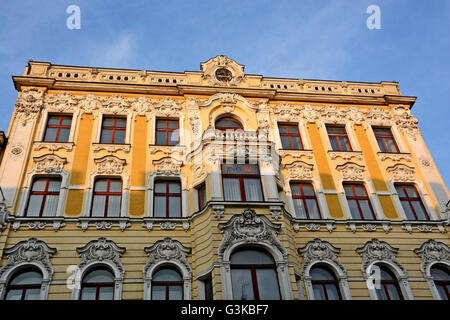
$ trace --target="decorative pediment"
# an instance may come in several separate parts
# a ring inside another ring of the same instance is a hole
[[[233,216],[227,223],[219,223],[219,228],[224,234],[224,236],[219,247],[219,259],[223,260],[223,255],[226,249],[236,243],[256,244],[261,243],[265,243],[272,247],[276,247],[283,255],[287,257],[287,252],[277,237],[278,232],[280,229],[281,225],[272,223],[265,215],[256,215],[256,212],[252,209],[246,209],[240,214],[233,215]]]
[[[79,269],[83,269],[86,266],[93,262],[108,262],[113,264],[121,274],[122,278],[125,271],[123,266],[120,260],[121,255],[127,250],[123,247],[118,247],[114,241],[101,237],[96,240],[93,240],[84,246],[76,249],[81,256],[81,260],[78,265]]]
[[[102,101],[103,111],[106,113],[110,113],[115,114],[127,112],[129,107],[130,107],[130,102],[121,96],[119,95],[115,95],[108,97],[106,100]]]
[[[155,244],[150,247],[147,247],[143,250],[148,254],[149,258],[148,262],[144,268],[144,275],[147,275],[148,270],[152,268],[155,265],[161,262],[175,262],[180,264],[184,266],[189,273],[193,272],[192,271],[190,266],[186,259],[187,255],[190,253],[191,249],[183,246],[179,241],[171,239],[170,237],[167,237],[162,240],[158,240]]]
[[[32,237],[27,240],[21,241],[11,248],[4,250],[4,254],[8,257],[8,260],[4,266],[0,270],[0,278],[3,273],[23,263],[28,263],[32,262],[35,263],[45,270],[46,270],[48,274],[48,278],[51,278],[53,273],[53,268],[50,259],[57,250],[48,246],[45,242],[36,238]]]
[[[284,165],[288,172],[288,180],[311,180],[313,177],[313,165],[311,164],[306,163],[302,161],[295,161],[290,164],[288,164]]]
[[[346,271],[343,265],[339,262],[338,256],[340,249],[336,248],[327,241],[323,241],[319,238],[315,238],[315,239],[308,242],[305,247],[298,249],[298,253],[303,256],[304,259],[302,265],[302,273],[305,274],[306,269],[317,262],[327,262],[341,269],[344,275]]]
[[[374,262],[384,261],[392,263],[400,269],[405,276],[406,272],[402,265],[399,263],[396,257],[397,256],[398,248],[394,248],[384,241],[381,241],[375,238],[365,243],[363,247],[356,249],[357,252],[363,257],[362,270],[366,276],[367,268]]]
[[[23,90],[17,100],[15,104],[15,108],[19,118],[24,120],[36,117],[40,111],[43,105],[44,92],[32,86],[31,88]]]
[[[46,108],[52,111],[64,112],[73,110],[74,106],[76,106],[79,100],[72,95],[67,92],[64,92],[59,94],[53,95],[49,97],[46,103]]]
[[[156,114],[154,115],[168,117],[179,116],[182,108],[183,107],[174,100],[170,98],[166,98],[158,101],[152,105],[152,112]]]
[[[165,157],[158,160],[153,160],[153,164],[155,167],[156,174],[159,175],[165,176],[172,175],[179,175],[181,171],[181,168],[182,162],[178,160],[174,159],[170,157]]]
[[[85,114],[92,114],[94,110],[101,108],[101,100],[97,96],[90,94],[83,97],[83,98],[79,100],[79,105]]]
[[[352,162],[348,162],[342,165],[339,165],[335,168],[341,173],[341,177],[342,181],[360,181],[364,180],[364,177],[365,167]]]
[[[414,252],[422,258],[421,266],[421,270],[425,275],[429,275],[428,272],[429,272],[428,267],[431,263],[440,262],[440,261],[450,263],[450,248],[445,244],[441,242],[438,242],[432,239],[429,239],[420,246],[422,247],[414,249]]]
[[[36,172],[39,173],[44,173],[48,174],[55,173],[60,173],[63,169],[64,165],[67,161],[66,162],[66,158],[62,158],[54,154],[47,154],[49,155],[44,155],[40,157],[34,157],[33,159],[36,165]]]
[[[387,168],[387,171],[391,173],[392,179],[395,182],[411,182],[415,181],[414,174],[415,173],[415,169],[406,165],[402,164],[397,164],[395,165]]]
[[[99,159],[94,159],[95,164],[96,162],[97,168],[97,174],[122,174],[124,165],[126,164],[126,160],[120,159],[114,156],[109,155],[103,157]]]
[[[244,80],[244,66],[237,63],[233,60],[223,55],[220,55],[200,64],[203,74],[202,78],[206,80],[210,83],[214,85],[227,86],[235,86],[240,84]]]

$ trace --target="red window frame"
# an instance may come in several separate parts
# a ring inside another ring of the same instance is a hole
[[[223,169],[222,172],[222,190],[226,190],[224,189],[223,180],[225,178],[232,178],[236,179],[236,177],[239,181],[239,183],[241,198],[240,202],[246,202],[245,189],[244,179],[257,179],[259,180],[262,199],[263,200],[260,201],[265,202],[263,189],[261,179],[259,166],[257,165],[256,165],[258,169],[258,174],[229,174],[223,173]],[[234,201],[232,200],[226,200],[225,198],[225,201]]]
[[[367,200],[368,201],[371,212],[371,214],[373,218],[373,220],[376,220],[376,218],[371,202],[364,184],[346,183],[344,183],[344,186],[351,186],[352,188],[353,195],[349,196],[345,190],[345,192],[347,200],[354,200],[356,201],[359,213],[362,220],[367,220],[364,217],[359,201],[363,200]],[[365,196],[358,196],[355,190],[355,186],[359,186],[363,188],[365,193]]]
[[[61,129],[68,129],[70,134],[70,131],[72,123],[69,125],[62,125],[62,122],[64,119],[69,120],[72,122],[72,118],[71,116],[61,115],[49,115],[49,116],[47,120],[46,132],[44,134],[44,141],[47,142],[68,142],[66,141],[59,141],[59,136]],[[46,140],[45,137],[49,128],[56,128],[57,130],[56,137],[55,135],[55,140]],[[51,118],[59,118],[58,124],[56,125],[49,124]]]
[[[83,292],[83,289],[87,287],[95,287],[96,289],[96,295],[95,300],[99,300],[100,289],[103,288],[112,287],[113,289],[113,295],[112,300],[114,300],[115,290],[114,291],[115,284],[112,280],[112,282],[98,282],[86,283],[83,281],[82,280],[80,295],[80,300]],[[92,270],[88,273],[95,271],[99,269],[93,269],[95,270]],[[107,270],[107,271],[111,273],[111,271]]]
[[[203,183],[196,187],[197,193],[198,206],[198,210],[200,210],[205,206],[206,202],[206,187],[205,183]]]
[[[181,193],[182,191],[180,182],[176,180],[158,180],[156,181],[155,182],[155,186],[154,190],[156,190],[156,184],[165,184],[166,188],[166,192],[163,193],[154,191],[153,200],[154,205],[155,203],[155,197],[157,196],[161,197],[165,197],[166,201],[166,207],[165,205],[166,213],[166,217],[170,219],[170,211],[169,209],[170,201],[169,201],[171,197],[175,197],[179,198],[179,211],[180,215],[173,218],[177,218],[182,216],[182,197]],[[180,188],[180,192],[178,193],[170,193],[169,190],[169,184],[174,182],[178,184]],[[155,204],[153,209],[155,214],[156,207]]]
[[[109,130],[112,131],[111,142],[102,142],[100,143],[120,144],[124,144],[125,142],[126,128],[126,119],[121,117],[104,117],[102,121],[102,128],[100,141],[102,141],[103,134],[105,130]],[[120,142],[116,142],[115,139],[115,135],[116,131],[125,131],[124,137],[124,141]],[[125,127],[118,127],[117,124],[117,120],[125,121]],[[111,126],[105,126],[105,121],[107,120],[113,120],[113,125]]]
[[[317,280],[311,279],[311,284],[312,286],[316,285],[320,285],[322,289],[322,291],[325,297],[325,300],[329,300],[328,295],[327,288],[326,290],[326,285],[331,284],[335,286],[337,290],[339,298],[339,300],[342,300],[342,297],[338,281],[335,275],[332,271],[327,268],[323,266],[317,266],[317,268],[321,268],[325,270],[332,275],[333,279],[334,280]]]
[[[258,283],[256,271],[258,269],[271,269],[275,271],[276,279],[277,279],[278,291],[280,299],[282,299],[278,275],[275,263],[269,264],[233,264],[234,263],[230,264],[230,269],[239,269],[250,270],[251,273],[252,285],[254,300],[260,300],[260,296],[258,287]]]
[[[6,298],[8,294],[11,290],[22,290],[22,294],[20,300],[24,302],[27,290],[38,289],[40,289],[42,285],[42,281],[41,284],[33,284],[13,285],[7,285],[5,295],[4,297]],[[37,270],[33,269],[24,269],[26,270],[21,270],[20,272],[15,274],[13,278],[10,281],[20,274],[25,273],[31,271],[41,273]]]
[[[226,131],[227,130],[239,130],[239,129],[243,130],[243,126],[242,126],[241,122],[236,119],[232,117],[223,117],[218,119],[217,119],[215,123],[215,128],[218,130]],[[224,120],[230,121],[235,123],[240,126],[238,127],[218,126],[217,125],[218,122]]]
[[[156,128],[155,139],[156,145],[164,145],[168,146],[175,145],[179,144],[180,136],[178,133],[178,139],[177,143],[173,144],[170,144],[169,135],[170,132],[173,132],[179,129],[179,120],[177,119],[169,119],[171,118],[164,119],[158,118],[160,119],[156,119],[156,123],[155,128]],[[157,140],[157,132],[164,132],[165,134],[165,144],[159,144]],[[169,121],[176,122],[177,126],[177,128],[169,128]],[[158,123],[163,123],[161,122],[165,122],[165,127],[163,128],[158,128]]]
[[[61,182],[63,180],[60,178],[50,177],[44,178],[46,177],[42,178],[39,178],[34,180],[31,188],[30,195],[28,199],[26,211],[25,216],[27,216],[29,205],[30,200],[32,195],[41,195],[43,196],[39,213],[39,217],[42,217],[44,210],[46,200],[48,195],[55,195],[59,196],[60,195],[60,191],[48,191],[48,188],[51,180],[57,180]],[[40,180],[46,180],[45,190],[43,191],[33,191],[33,187],[35,183]]]
[[[92,215],[93,206],[94,200],[96,195],[101,196],[106,196],[104,210],[104,217],[108,217],[108,212],[109,196],[120,196],[120,200],[119,209],[119,211],[121,207],[122,195],[123,184],[121,179],[113,178],[103,178],[101,179],[97,179],[94,184],[94,191],[92,199],[91,210],[91,217]],[[119,192],[112,192],[110,191],[110,187],[111,181],[120,181],[121,185],[121,191]],[[95,188],[97,182],[102,180],[106,180],[107,182],[107,190],[105,191],[96,191]],[[120,210],[119,212],[119,217],[120,215]]]
[[[278,127],[280,130],[280,127],[285,127],[287,132],[285,133],[281,133],[279,129],[279,132],[280,136],[287,136],[289,140],[290,148],[284,148],[286,147],[282,145],[283,149],[296,150],[303,150],[303,143],[301,138],[300,131],[297,123],[295,126],[294,124],[278,123]],[[299,149],[295,149],[293,146],[292,139],[291,137],[298,137],[299,139],[300,144]],[[294,126],[297,130],[297,133],[292,133],[290,132],[290,128],[293,128]]]
[[[338,150],[334,150],[333,148],[333,151],[353,151],[352,148],[348,135],[346,131],[346,128],[342,126],[327,126],[329,125],[326,126],[328,135],[331,143],[332,138],[335,140],[338,146]],[[349,147],[349,150],[344,150],[340,142],[339,137],[344,137]],[[331,133],[330,134],[329,129],[340,129],[344,131],[344,133]]]
[[[381,139],[386,151],[383,152],[392,153],[399,153],[399,149],[394,137],[390,128],[377,127],[373,127],[373,131],[378,144],[380,145],[380,141],[377,139]],[[395,147],[395,150],[390,150],[390,149],[386,141],[387,139],[391,139],[392,140]],[[389,131],[389,135],[381,134],[377,133],[377,130],[382,130]]]
[[[416,212],[413,205],[412,206],[412,202],[419,202],[424,212],[426,217],[426,221],[429,221],[430,219],[421,199],[417,189],[414,185],[404,184],[395,184],[395,186],[396,190],[399,186],[403,191],[406,196],[404,197],[399,196],[400,201],[403,203],[403,202],[407,202],[409,205],[412,211],[416,221],[422,221],[424,220],[419,220]],[[406,187],[410,187],[414,188],[415,192],[417,195],[417,197],[411,197],[409,196],[407,190],[406,192]]]
[[[380,284],[382,288],[381,290],[383,290],[387,298],[387,300],[391,300],[387,286],[389,284],[393,284],[396,289],[399,296],[400,300],[404,300],[404,298],[398,282],[398,281],[395,276],[389,269],[384,267],[380,267],[380,269],[383,269],[386,273],[390,274],[393,279],[380,279]]]
[[[291,182],[291,186],[295,185],[299,186],[301,193],[301,195],[295,195],[291,193],[293,199],[301,199],[306,213],[307,219],[310,219],[309,215],[308,208],[306,201],[306,199],[314,199],[318,210],[320,219],[322,219],[321,213],[317,198],[314,187],[311,183],[297,182],[293,181],[295,182]],[[303,186],[307,184],[311,186],[312,189],[314,194],[313,196],[304,195]]]

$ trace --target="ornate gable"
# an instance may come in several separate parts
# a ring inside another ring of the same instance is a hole
[[[206,62],[201,63],[200,66],[203,73],[202,78],[208,81],[210,84],[224,86],[235,86],[239,85],[243,81],[245,81],[244,66],[237,63],[233,60],[223,55],[220,55],[210,59]]]
[[[440,261],[450,263],[450,248],[445,244],[441,242],[438,242],[432,239],[429,239],[420,246],[422,247],[414,249],[414,252],[422,258],[421,267],[421,271],[426,275],[428,271],[428,267],[431,263]]]
[[[327,241],[323,241],[319,238],[315,238],[315,239],[308,242],[305,247],[298,249],[299,254],[303,256],[304,260],[302,264],[302,273],[305,274],[306,269],[313,264],[321,261],[330,263],[337,267],[341,270],[343,274],[346,274],[346,271],[344,267],[338,259],[338,255],[341,249],[336,248]]]
[[[411,182],[415,181],[414,175],[415,171],[413,167],[410,167],[406,165],[400,163],[393,166],[389,167],[388,166],[387,171],[391,173],[392,179],[395,182]]]
[[[49,155],[44,155],[40,157],[34,157],[33,159],[36,165],[36,172],[39,173],[44,173],[48,174],[55,173],[60,173],[63,169],[64,165],[67,161],[66,162],[66,158],[62,158],[54,154],[47,154]]]
[[[352,162],[348,162],[342,165],[339,165],[335,168],[341,173],[341,179],[344,181],[360,181],[364,180],[364,177],[365,167]]]
[[[94,159],[95,164],[96,162],[97,168],[97,174],[118,174],[118,175],[122,174],[124,165],[126,164],[126,160],[120,159],[114,156],[110,155],[103,157],[99,159]]]

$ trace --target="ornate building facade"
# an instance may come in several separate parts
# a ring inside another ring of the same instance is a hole
[[[418,121],[410,112],[416,98],[402,95],[396,82],[368,83],[272,78],[244,73],[244,66],[224,56],[218,56],[201,64],[201,71],[187,71],[182,73],[67,66],[30,61],[23,76],[12,77],[18,96],[7,134],[8,141],[0,169],[0,183],[4,196],[0,209],[0,299],[395,299],[449,299],[450,253],[448,191],[419,131]]]

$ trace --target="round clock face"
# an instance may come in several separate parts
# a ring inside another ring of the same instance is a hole
[[[225,68],[220,68],[216,70],[215,75],[217,79],[218,80],[224,82],[228,82],[232,80],[232,72]]]

